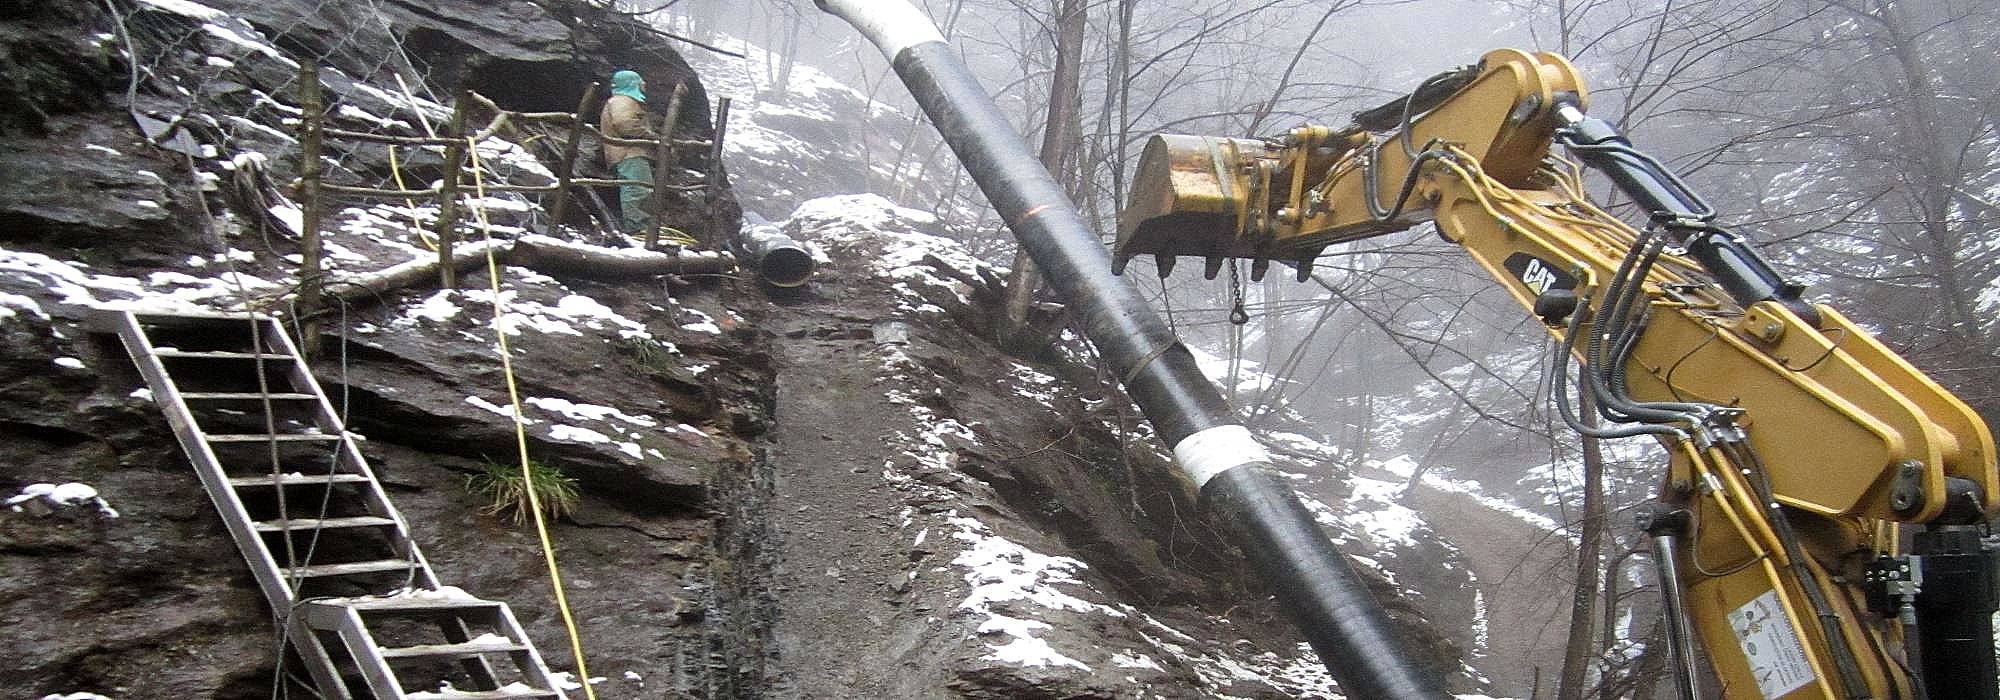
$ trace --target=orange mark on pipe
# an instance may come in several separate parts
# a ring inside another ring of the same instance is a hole
[[[1019,216],[1011,220],[1003,221],[1007,226],[1012,227],[1012,226],[1042,213],[1051,206],[1045,204],[1030,208]]]

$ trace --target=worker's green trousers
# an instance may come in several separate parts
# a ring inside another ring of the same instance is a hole
[[[647,199],[651,193],[652,187],[629,185],[622,185],[619,198],[624,232],[630,234],[642,233],[653,223],[651,214],[647,209]],[[646,157],[631,157],[621,161],[614,166],[614,170],[619,179],[653,182],[654,178],[651,159]]]

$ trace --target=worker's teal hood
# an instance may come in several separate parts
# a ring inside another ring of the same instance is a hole
[[[638,73],[628,70],[619,70],[614,73],[611,80],[612,94],[626,96],[643,103],[647,100],[642,90],[642,78]]]

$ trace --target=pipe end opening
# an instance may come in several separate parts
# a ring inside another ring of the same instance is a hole
[[[801,286],[812,276],[815,266],[813,259],[805,250],[793,247],[781,247],[768,252],[761,257],[758,264],[758,274],[771,284],[778,287],[789,288]]]

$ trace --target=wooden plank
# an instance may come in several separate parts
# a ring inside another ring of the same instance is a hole
[[[204,437],[210,443],[246,443],[269,442],[332,442],[342,440],[342,435],[328,434],[209,434]]]
[[[318,519],[314,518],[295,518],[287,520],[279,520],[259,521],[254,524],[259,532],[275,532],[288,530],[297,531],[308,531],[318,529],[395,526],[396,520],[373,516],[356,516],[350,517]]]
[[[380,574],[380,572],[399,572],[416,568],[416,564],[407,560],[372,560],[372,562],[346,562],[346,564],[312,564],[312,566],[291,566],[284,571],[285,578],[324,578],[324,576],[352,576],[352,574]]]
[[[283,486],[316,485],[347,483],[366,483],[372,480],[366,475],[349,473],[317,474],[312,475],[292,473],[278,476],[264,475],[240,477],[232,477],[228,479],[229,484],[234,488]]]
[[[453,690],[433,692],[425,697],[432,700],[504,700],[524,698],[563,698],[558,691],[516,687],[498,690],[480,691]]]
[[[415,658],[460,657],[491,653],[511,653],[526,650],[526,646],[507,640],[477,640],[461,643],[433,644],[379,649],[379,653],[386,659]]]
[[[271,353],[261,353],[230,351],[185,351],[173,349],[158,349],[153,351],[154,355],[163,358],[178,358],[201,359],[287,360],[294,359],[291,355]]]
[[[185,400],[230,401],[246,401],[267,399],[285,401],[310,400],[317,399],[316,395],[307,393],[281,392],[264,393],[252,392],[183,392],[181,396]]]
[[[393,597],[348,599],[339,603],[362,612],[376,613],[415,612],[439,612],[462,611],[472,613],[489,613],[501,607],[502,603],[473,598],[451,597],[391,596]]]

